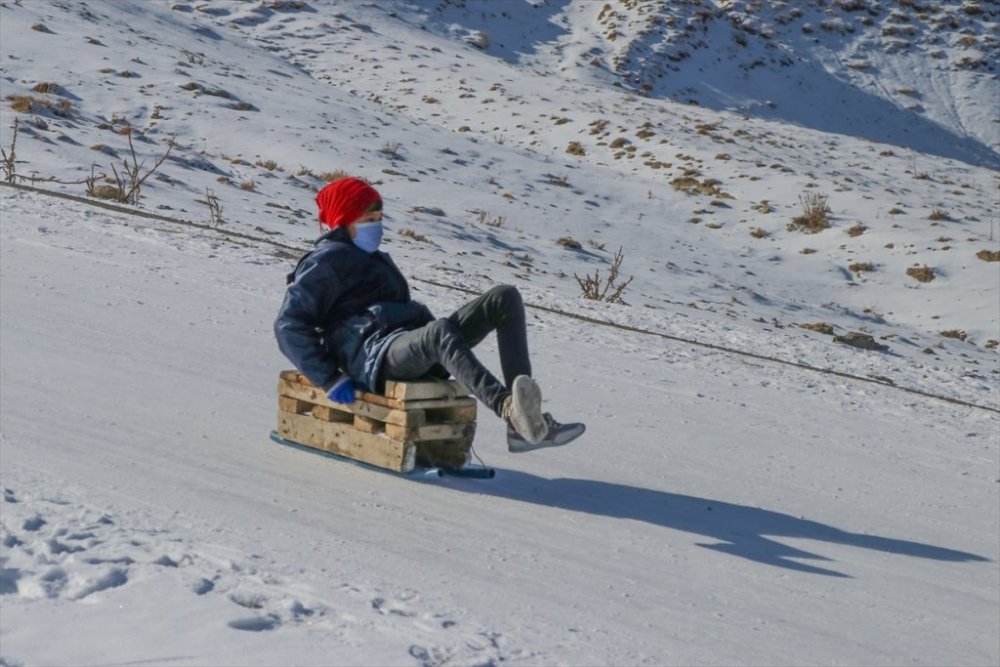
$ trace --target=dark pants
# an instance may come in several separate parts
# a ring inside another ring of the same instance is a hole
[[[517,289],[511,286],[497,286],[465,305],[447,318],[435,320],[421,328],[403,334],[391,343],[385,355],[381,373],[383,380],[410,380],[453,377],[463,384],[485,405],[500,416],[505,398],[509,396],[514,379],[519,375],[531,375],[523,301]],[[492,330],[497,332],[500,361],[504,382],[500,382],[471,352]]]

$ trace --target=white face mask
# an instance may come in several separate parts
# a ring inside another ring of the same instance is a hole
[[[384,232],[382,223],[378,222],[368,222],[364,223],[358,223],[353,226],[356,233],[353,241],[356,246],[368,253],[372,253],[379,248]]]

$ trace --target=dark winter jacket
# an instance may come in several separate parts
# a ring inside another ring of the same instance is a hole
[[[317,239],[315,249],[301,259],[295,270],[289,277],[287,292],[274,326],[275,335],[282,353],[314,384],[328,390],[345,374],[368,391],[378,391],[378,374],[389,343],[402,333],[423,326],[434,319],[427,307],[411,299],[407,281],[388,255],[380,250],[370,254],[353,245],[347,230],[340,226]]]

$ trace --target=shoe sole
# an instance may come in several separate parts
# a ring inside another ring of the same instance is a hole
[[[511,420],[521,422],[520,424],[515,424],[515,430],[529,443],[533,445],[543,440],[547,434],[548,428],[541,413],[541,390],[537,383],[529,377],[521,375],[517,377],[514,382],[512,392],[512,403]]]
[[[512,453],[521,453],[533,451],[540,449],[564,446],[572,442],[581,436],[585,432],[586,428],[584,424],[577,424],[575,428],[568,429],[557,433],[552,440],[544,440],[534,444],[531,444],[526,441],[519,438],[512,440],[510,435],[508,435],[508,451]]]

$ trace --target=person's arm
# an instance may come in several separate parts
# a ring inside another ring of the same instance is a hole
[[[322,258],[314,255],[304,259],[288,289],[274,326],[274,332],[281,352],[315,385],[329,391],[340,379],[342,375],[334,360],[327,352],[323,343],[323,327],[328,326],[325,316],[342,291],[343,287],[335,271],[322,262]]]

